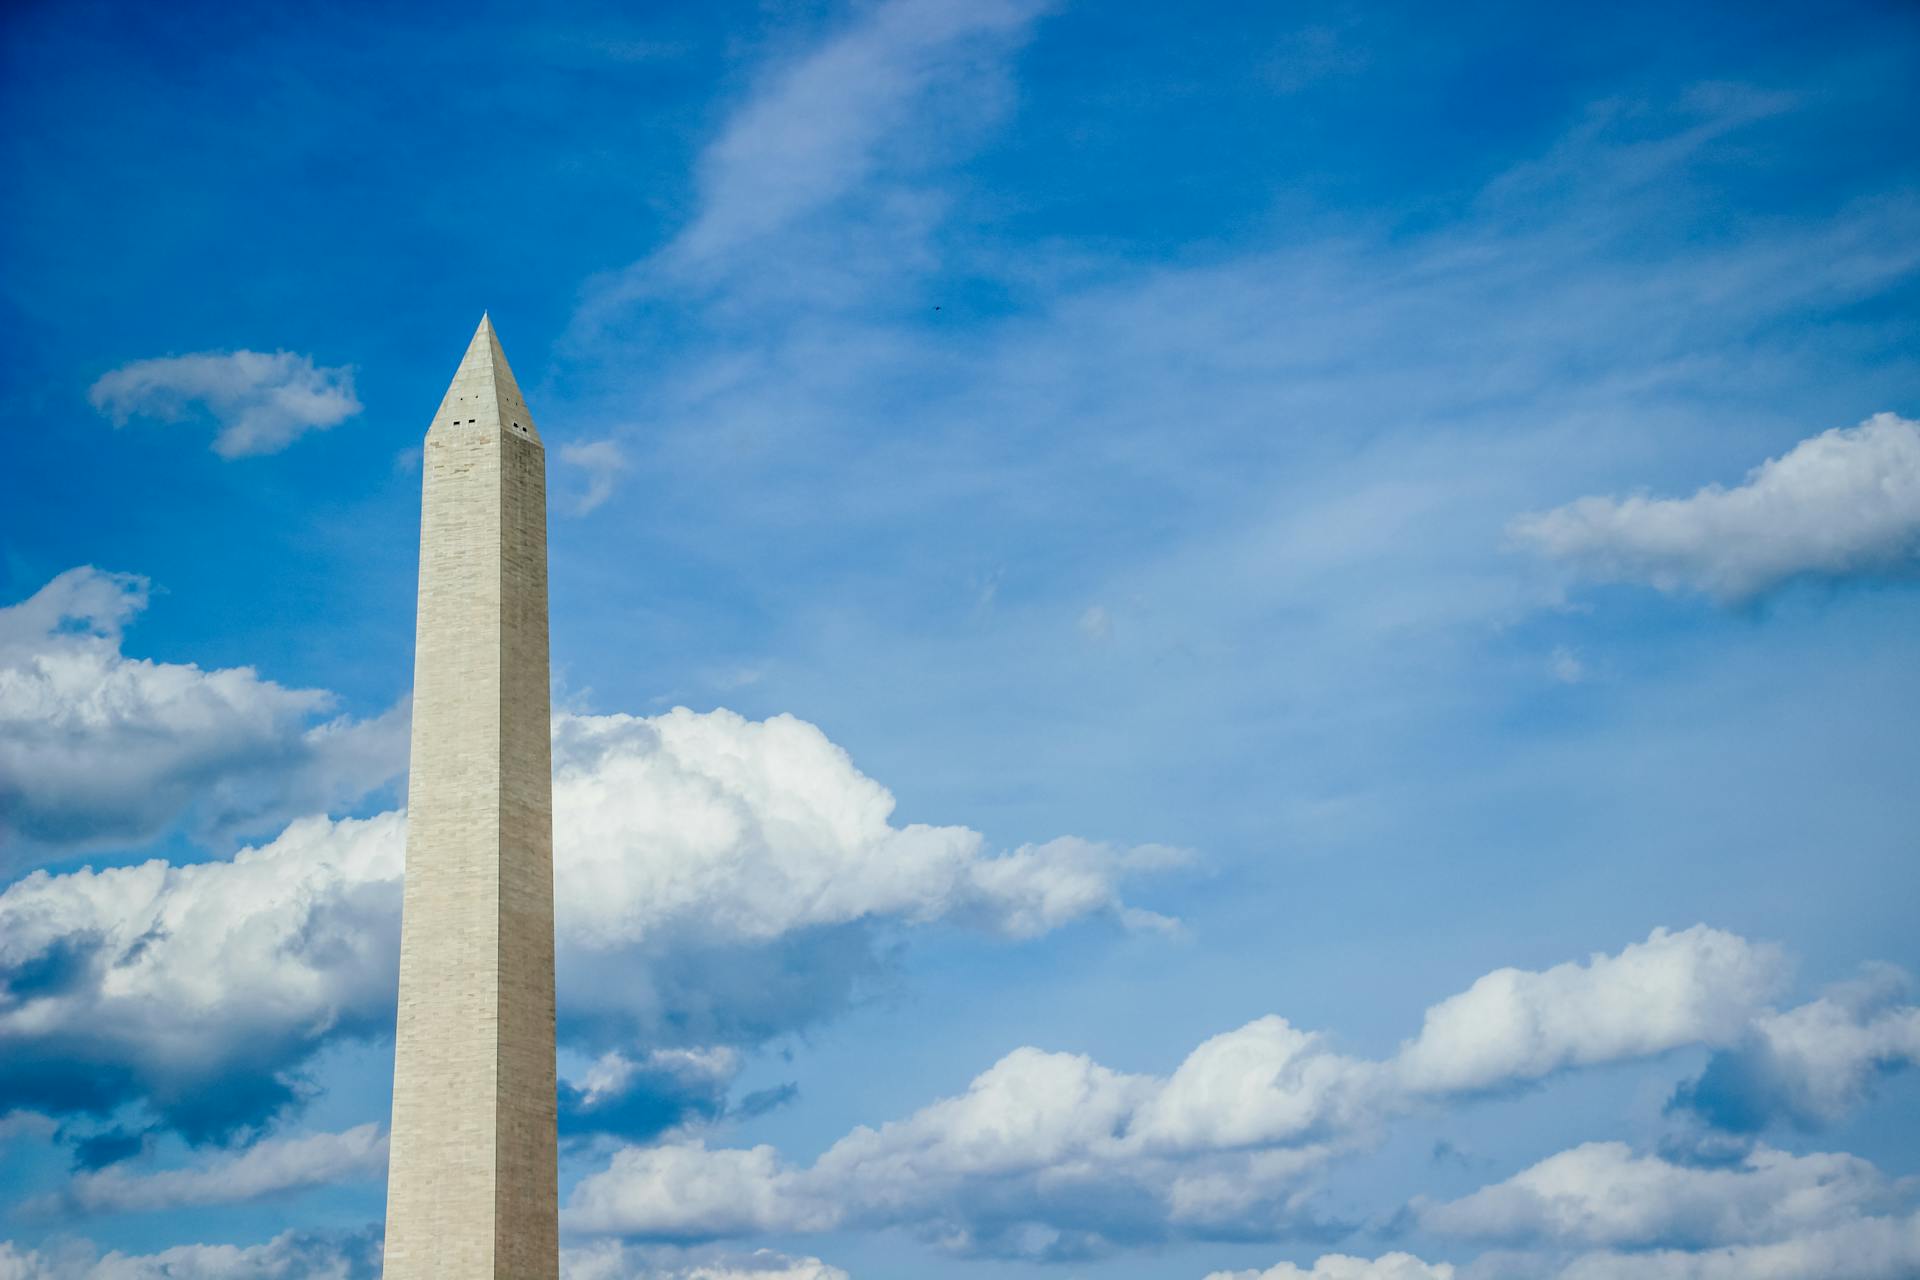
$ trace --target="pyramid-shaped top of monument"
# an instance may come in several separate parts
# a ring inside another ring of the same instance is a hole
[[[446,430],[489,430],[518,435],[539,445],[539,435],[488,316],[484,313],[430,427],[430,433]]]

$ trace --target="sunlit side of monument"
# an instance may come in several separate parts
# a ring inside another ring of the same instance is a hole
[[[544,448],[488,318],[483,317],[427,434],[423,463],[423,499],[404,903],[384,1267],[388,1280],[441,1277],[551,1280],[558,1272],[555,1017],[546,520]]]

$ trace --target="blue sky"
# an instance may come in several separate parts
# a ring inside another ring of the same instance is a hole
[[[0,482],[0,1242],[0,1275],[353,1276],[378,1273],[422,437],[480,312],[489,310],[549,448],[567,1274],[572,1277],[1096,1276],[1355,1280],[1920,1275],[1920,931],[1914,930],[1920,530],[1920,18],[1910,5],[1202,6],[893,0],[874,4],[337,6],[286,14],[179,5],[14,5],[5,16],[4,401],[13,431]]]

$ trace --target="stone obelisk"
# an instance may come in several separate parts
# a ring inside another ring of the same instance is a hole
[[[484,315],[426,436],[402,941],[384,1269],[387,1280],[552,1280],[558,1269],[554,940],[544,448],[490,323]]]

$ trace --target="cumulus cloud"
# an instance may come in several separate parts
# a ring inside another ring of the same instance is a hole
[[[1468,990],[1428,1009],[1420,1035],[1403,1047],[1395,1065],[1406,1088],[1421,1092],[1447,1092],[1488,1088],[1543,1076],[1560,1068],[1660,1053],[1683,1045],[1729,1043],[1738,1037],[1784,978],[1784,960],[1777,949],[1702,925],[1678,933],[1656,928],[1646,942],[1629,946],[1616,956],[1595,955],[1584,963],[1566,963],[1538,973],[1506,968],[1485,975]]]
[[[1909,1280],[1920,1271],[1920,1213],[1857,1217],[1834,1225],[1787,1234],[1783,1239],[1699,1249],[1597,1249],[1582,1251],[1504,1251],[1485,1254],[1461,1269],[1396,1252],[1371,1261],[1340,1255],[1323,1256],[1309,1269],[1284,1263],[1265,1271],[1215,1272],[1205,1280],[1454,1280],[1645,1280],[1881,1280]]]
[[[350,367],[319,367],[311,357],[283,351],[272,354],[240,350],[138,360],[111,371],[96,381],[88,392],[91,404],[120,427],[136,416],[174,423],[186,419],[198,407],[219,427],[212,449],[226,459],[279,452],[305,432],[330,428],[361,411]]]
[[[876,948],[886,930],[941,921],[1025,938],[1091,915],[1154,923],[1121,900],[1121,879],[1167,861],[1165,850],[1122,851],[1071,839],[996,853],[968,827],[894,826],[892,797],[812,725],[786,716],[760,722],[681,709],[656,718],[563,716],[556,719],[556,893],[564,1043],[600,1057],[567,1094],[569,1126],[637,1134],[716,1111],[734,1068],[726,1052],[832,1015],[882,963]],[[364,820],[300,819],[273,841],[225,860],[30,874],[0,893],[0,1098],[53,1113],[104,1112],[142,1100],[166,1123],[203,1142],[256,1123],[301,1095],[300,1064],[330,1038],[389,1034],[393,1011],[405,815],[395,812]]]
[[[1487,1280],[1530,1280],[1547,1273],[1559,1280],[1837,1280],[1909,1280],[1920,1272],[1920,1213],[1862,1219],[1774,1242],[1731,1246],[1703,1251],[1664,1250],[1640,1252],[1599,1251],[1576,1258],[1560,1269],[1544,1271],[1522,1259],[1516,1270],[1486,1271]]]
[[[614,1154],[608,1169],[589,1178],[575,1190],[569,1201],[568,1226],[582,1230],[665,1238],[714,1238],[780,1230],[825,1229],[837,1220],[836,1210],[829,1204],[802,1205],[792,1192],[795,1175],[781,1168],[777,1152],[770,1146],[714,1150],[697,1140],[623,1149]]]
[[[973,1080],[967,1091],[878,1128],[857,1127],[807,1167],[789,1166],[771,1147],[717,1151],[694,1141],[625,1149],[575,1186],[566,1221],[579,1231],[689,1239],[858,1226],[907,1225],[948,1251],[1053,1259],[1094,1255],[1124,1243],[1176,1237],[1215,1238],[1324,1233],[1338,1228],[1318,1205],[1316,1176],[1328,1161],[1373,1139],[1388,1119],[1427,1100],[1523,1083],[1560,1069],[1658,1054],[1683,1044],[1732,1042],[1776,977],[1778,956],[1733,935],[1698,927],[1677,933],[1661,930],[1617,954],[1535,973],[1503,969],[1429,1011],[1423,1031],[1392,1060],[1373,1061],[1343,1054],[1324,1037],[1269,1016],[1203,1042],[1167,1077],[1122,1073],[1075,1054],[1017,1048]]]
[[[1760,1145],[1731,1167],[1694,1167],[1635,1153],[1622,1142],[1597,1142],[1561,1152],[1508,1179],[1451,1202],[1422,1208],[1421,1225],[1444,1234],[1505,1240],[1627,1248],[1660,1247],[1686,1249],[1775,1241],[1901,1207],[1910,1196],[1868,1162],[1846,1154],[1795,1155]]]
[[[32,1199],[20,1205],[21,1213],[80,1215],[150,1211],[246,1201],[341,1181],[385,1176],[387,1139],[377,1124],[366,1124],[338,1133],[319,1133],[263,1140],[244,1150],[225,1154],[196,1166],[142,1173],[122,1164],[76,1176],[60,1192]]]
[[[642,1138],[693,1120],[714,1120],[727,1111],[729,1093],[743,1063],[739,1051],[725,1045],[696,1048],[655,1049],[636,1057],[616,1049],[604,1053],[576,1078],[563,1078],[559,1083],[559,1125],[562,1136],[611,1133]]]
[[[582,1247],[562,1250],[561,1280],[850,1280],[847,1272],[813,1257],[794,1257],[763,1249],[744,1255],[722,1255],[693,1259],[667,1257],[663,1250],[621,1245],[611,1241],[598,1241]]]
[[[202,1280],[374,1280],[379,1274],[379,1231],[377,1227],[349,1236],[327,1236],[290,1230],[261,1245],[194,1244],[174,1247],[153,1254],[129,1255],[116,1250],[103,1254],[86,1241],[56,1242],[31,1251],[0,1241],[0,1280],[178,1280],[181,1276]]]
[[[0,1111],[0,1150],[4,1150],[5,1145],[17,1138],[29,1137],[39,1139],[52,1138],[58,1130],[58,1123],[51,1118],[36,1112],[24,1110]]]
[[[1347,1255],[1323,1255],[1306,1269],[1291,1263],[1281,1263],[1262,1271],[1250,1270],[1213,1272],[1205,1280],[1454,1280],[1455,1268],[1445,1263],[1428,1263],[1409,1253],[1393,1252],[1371,1260]]]
[[[1224,1149],[1270,1144],[1351,1131],[1377,1110],[1381,1084],[1378,1066],[1335,1053],[1322,1034],[1300,1031],[1278,1016],[1267,1016],[1200,1044],[1137,1115],[1135,1133],[1147,1148],[1165,1151]]]
[[[133,866],[59,874],[38,870],[0,892],[0,1096],[50,1112],[105,1112],[137,1100],[192,1139],[204,1141],[256,1122],[299,1095],[298,1064],[329,1036],[390,1032],[394,997],[403,821],[398,813],[361,821],[300,820],[269,845],[242,850],[231,859],[176,866],[157,859]]]
[[[887,917],[915,924],[950,918],[1014,937],[1032,937],[1089,914],[1108,913],[1146,924],[1151,918],[1128,913],[1117,886],[1123,875],[1178,863],[1180,854],[1154,845],[1126,851],[1070,838],[992,855],[982,834],[962,826],[892,825],[893,797],[813,725],[786,714],[755,723],[723,709],[702,714],[680,708],[660,716],[561,716],[555,725],[555,803],[572,873],[558,881],[559,911],[571,923],[570,940],[587,949],[616,948],[678,931],[710,942],[759,943],[803,930]]]
[[[1829,430],[1752,469],[1744,483],[1731,489],[1711,484],[1687,498],[1589,496],[1557,509],[1518,518],[1510,530],[1519,541],[1600,580],[1646,582],[1664,591],[1695,590],[1729,602],[1748,600],[1799,576],[1839,577],[1912,571],[1920,554],[1920,423],[1882,412],[1854,427]]]
[[[1751,1133],[1778,1121],[1813,1129],[1836,1122],[1867,1098],[1878,1079],[1920,1063],[1920,1007],[1912,1003],[1912,984],[1906,973],[1884,966],[1856,982],[1838,985],[1811,1002],[1783,1012],[1766,1012],[1754,1020],[1738,1043],[1715,1054],[1699,1077],[1679,1088],[1671,1105],[1723,1130]]]
[[[68,853],[152,838],[183,819],[204,836],[222,836],[283,821],[294,813],[353,800],[398,775],[407,759],[405,706],[367,721],[329,715],[335,700],[325,691],[288,689],[246,668],[211,669],[127,657],[122,650],[122,629],[147,605],[148,583],[142,578],[84,567],[64,572],[23,602],[0,608],[0,850],[0,868],[36,850]]]

